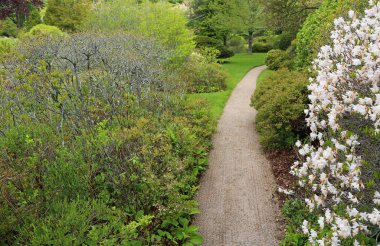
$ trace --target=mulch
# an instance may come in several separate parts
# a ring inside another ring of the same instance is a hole
[[[277,186],[287,189],[292,189],[296,182],[296,178],[289,173],[292,165],[293,165],[295,160],[297,160],[297,156],[295,151],[287,150],[283,150],[279,151],[268,151],[265,153],[266,157],[270,162],[272,167],[272,171],[275,177],[276,182]],[[285,194],[277,192],[278,198],[281,204],[283,204],[287,197]]]

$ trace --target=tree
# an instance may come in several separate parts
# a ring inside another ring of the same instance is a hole
[[[233,12],[231,11],[234,7],[234,2],[230,0],[195,0],[191,7],[192,13],[190,17],[190,26],[195,29],[195,33],[199,35],[212,37],[223,41],[223,44],[226,45],[228,37],[238,29],[237,27],[236,16],[233,16]]]
[[[253,44],[253,37],[254,33],[263,27],[262,19],[261,17],[262,9],[261,5],[258,0],[235,0],[234,8],[232,10],[240,23],[240,29],[247,34],[248,44],[248,48],[249,52],[252,52]]]
[[[33,7],[38,7],[43,5],[43,1],[41,0],[0,0],[0,19],[4,19],[8,17],[12,19],[12,20],[17,26],[18,27],[22,27],[22,26]]]
[[[90,1],[88,0],[49,0],[48,2],[47,9],[45,17],[45,22],[50,25],[58,26],[60,29],[68,31],[74,31],[78,30],[80,26],[89,13]]]
[[[286,1],[280,0],[260,0],[260,2],[264,8],[265,16],[263,16],[265,20],[267,27],[270,27],[271,29],[284,31],[290,33],[294,37],[297,32],[302,24],[305,20],[307,16],[318,8],[321,4],[323,0],[290,0]]]

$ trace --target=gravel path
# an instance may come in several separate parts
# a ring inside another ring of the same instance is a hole
[[[251,70],[236,87],[228,101],[218,125],[217,131],[213,138],[214,149],[210,152],[209,168],[201,179],[200,187],[197,198],[202,212],[195,217],[194,224],[200,227],[200,232],[205,239],[204,245],[226,245],[273,246],[278,244],[279,228],[277,221],[279,215],[277,203],[273,195],[275,188],[275,183],[269,162],[266,159],[259,144],[254,122],[257,111],[250,107],[250,98],[256,87],[256,78],[265,67],[263,66]]]

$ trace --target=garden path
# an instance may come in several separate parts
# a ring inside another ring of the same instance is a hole
[[[278,222],[279,216],[278,207],[274,197],[275,183],[271,168],[261,149],[255,127],[256,110],[250,107],[250,98],[256,87],[256,80],[259,74],[266,67],[262,66],[251,70],[236,87],[226,105],[222,116],[218,124],[217,132],[213,135],[213,143],[214,147],[209,156],[209,168],[201,179],[199,192],[197,198],[202,212],[195,217],[194,224],[200,227],[200,232],[205,239],[204,245],[213,245],[217,246],[226,245],[273,246],[278,244],[279,228]]]

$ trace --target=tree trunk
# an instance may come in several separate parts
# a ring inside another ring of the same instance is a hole
[[[253,50],[253,31],[248,31],[248,53],[253,53],[252,48]]]
[[[223,35],[223,45],[226,46],[227,46],[227,35]]]

